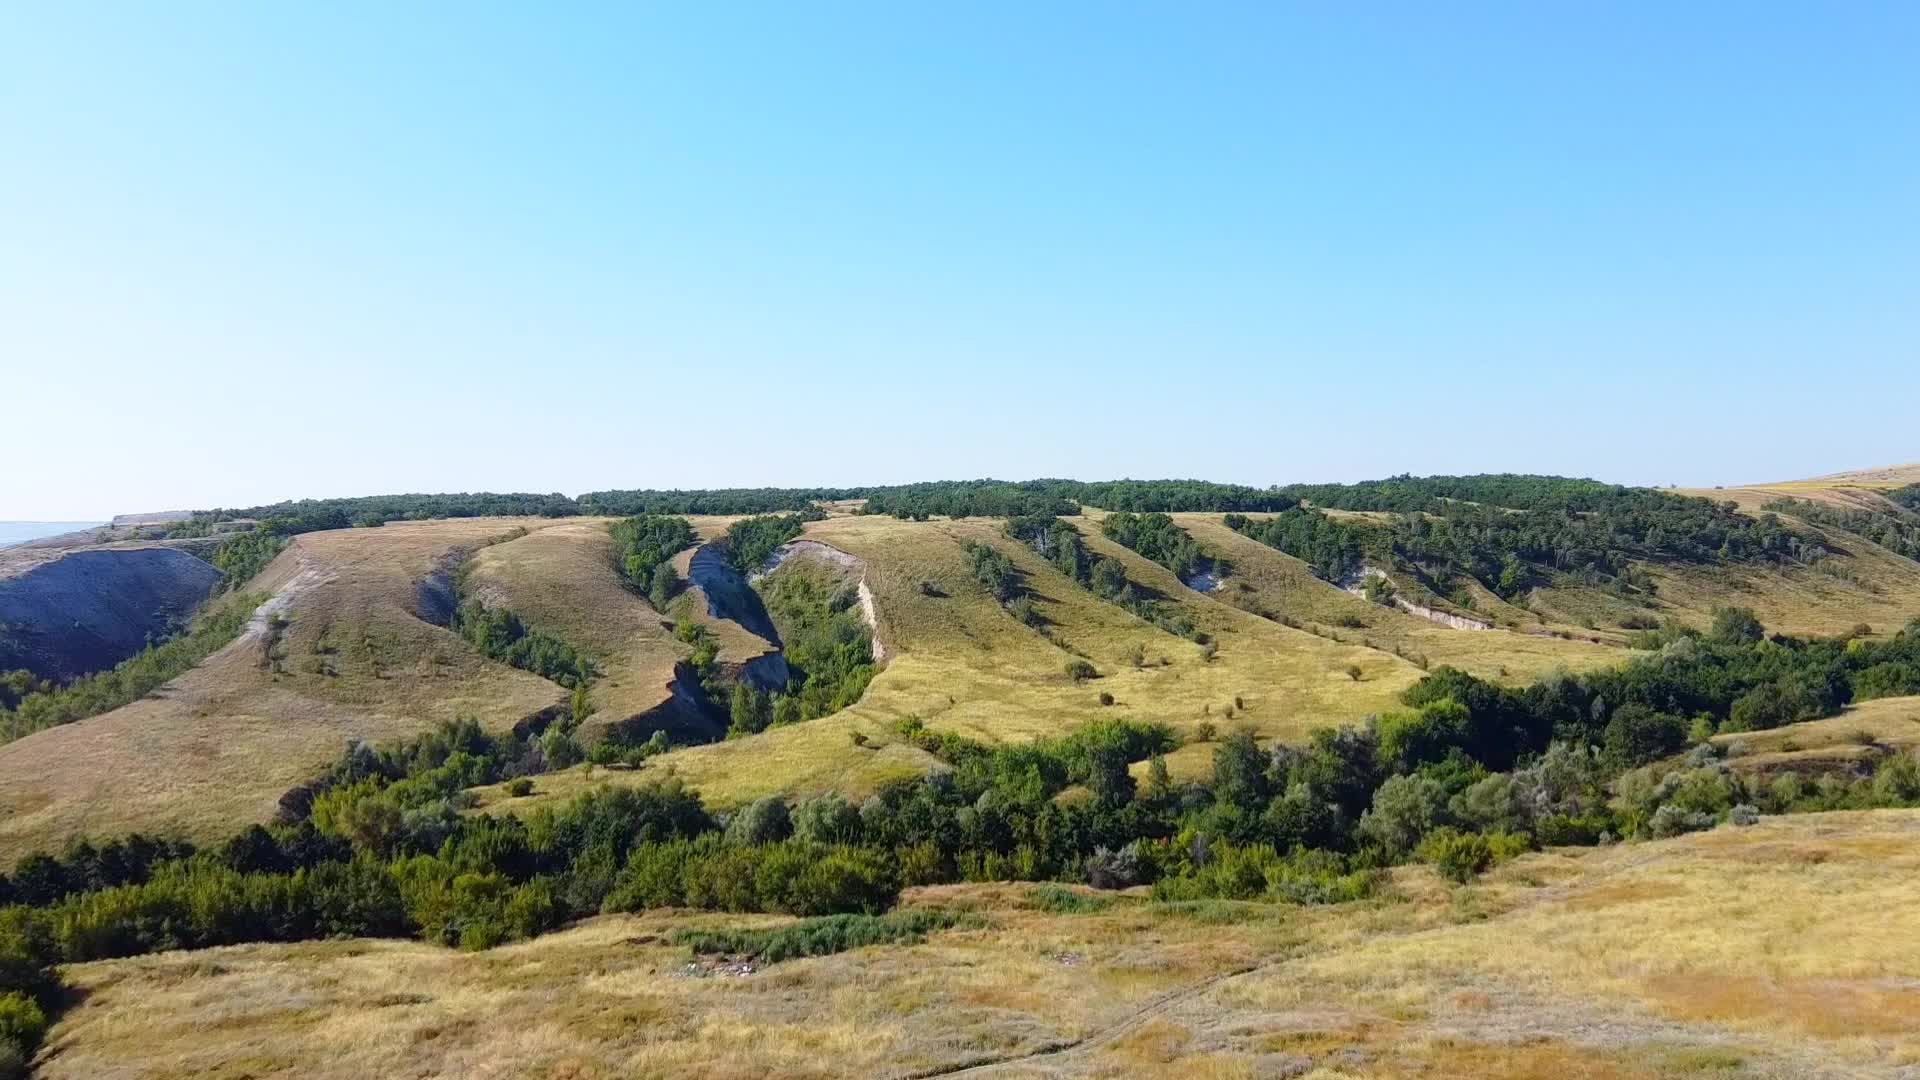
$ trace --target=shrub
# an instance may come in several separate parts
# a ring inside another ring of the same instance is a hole
[[[1105,707],[1109,707],[1115,704],[1115,697],[1109,692],[1101,692],[1098,696],[1098,701],[1101,706]]]
[[[941,909],[919,909],[882,915],[844,914],[811,918],[786,926],[766,929],[705,931],[678,930],[669,939],[675,944],[688,946],[696,953],[738,955],[770,964],[793,958],[829,955],[861,947],[919,943],[930,932],[962,926],[982,925],[979,917]]]
[[[23,993],[13,992],[0,995],[0,1045],[10,1043],[24,1051],[30,1051],[38,1045],[47,1027],[47,1017],[37,1001]]]
[[[534,782],[529,778],[521,777],[510,781],[506,787],[507,795],[517,798],[531,795],[534,789]]]
[[[1361,818],[1358,829],[1362,836],[1380,845],[1391,858],[1400,858],[1414,851],[1428,832],[1443,823],[1447,812],[1448,795],[1444,787],[1434,779],[1423,775],[1397,775],[1389,778],[1376,791],[1372,806]]]
[[[1874,801],[1880,806],[1908,806],[1920,800],[1920,764],[1909,753],[1899,752],[1890,756],[1876,767],[1872,788]]]
[[[861,821],[859,811],[835,792],[804,801],[794,812],[792,820],[792,834],[795,840],[821,845],[858,843],[861,835]]]
[[[1064,666],[1065,674],[1076,682],[1096,678],[1099,673],[1092,663],[1082,658],[1076,658],[1066,662]]]
[[[1653,838],[1668,838],[1686,833],[1711,828],[1715,822],[1713,816],[1699,811],[1690,811],[1676,805],[1661,805],[1648,821],[1647,831]]]
[[[768,796],[749,804],[738,811],[728,823],[725,836],[730,844],[759,845],[774,843],[786,839],[793,831],[788,809],[785,801],[777,796]]]
[[[1038,887],[1030,895],[1030,904],[1035,909],[1056,914],[1092,914],[1108,910],[1116,903],[1113,897],[1084,894],[1058,884],[1046,884]]]
[[[1088,884],[1099,889],[1123,889],[1140,883],[1143,879],[1143,870],[1138,841],[1115,849],[1097,847],[1084,863]]]
[[[1486,837],[1477,833],[1463,833],[1450,828],[1442,828],[1431,833],[1421,843],[1417,853],[1421,860],[1432,864],[1441,875],[1457,883],[1469,881],[1491,866],[1495,859],[1493,848]]]

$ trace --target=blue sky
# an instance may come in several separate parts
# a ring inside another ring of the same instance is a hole
[[[0,518],[98,517],[115,512],[389,491],[868,483],[982,476],[1196,476],[1261,484],[1439,472],[1537,470],[1652,484],[1742,483],[1920,458],[1920,8],[1910,4],[1070,4],[294,5],[16,5],[0,17]]]

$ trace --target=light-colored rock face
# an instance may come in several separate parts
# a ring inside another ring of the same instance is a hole
[[[1473,631],[1493,630],[1494,626],[1491,622],[1437,609],[1410,601],[1396,594],[1392,599],[1394,606],[1404,612],[1450,628]],[[1375,566],[1363,566],[1360,572],[1341,581],[1339,586],[1349,593],[1365,596],[1366,582],[1376,579],[1390,579],[1386,572]]]
[[[38,562],[0,580],[0,671],[23,667],[43,677],[65,680],[111,667],[143,649],[151,637],[163,634],[187,621],[207,599],[222,576],[213,566],[183,551],[156,547],[81,549]]]
[[[799,558],[819,559],[858,576],[857,595],[862,617],[872,634],[871,650],[874,663],[885,663],[888,653],[881,636],[875,597],[866,577],[867,569],[865,561],[846,551],[815,540],[801,539],[783,545],[775,550],[749,580],[758,581],[791,560]]]

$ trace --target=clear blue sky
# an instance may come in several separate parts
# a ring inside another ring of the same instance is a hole
[[[373,492],[889,482],[982,476],[1194,476],[1257,483],[1462,471],[1545,471],[1659,485],[1755,482],[1920,457],[1920,4],[1831,4],[616,4],[12,4],[0,26],[0,518],[55,518]]]

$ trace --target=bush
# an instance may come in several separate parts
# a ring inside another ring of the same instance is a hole
[[[40,1004],[31,997],[18,992],[0,995],[0,1046],[9,1043],[28,1053],[38,1045],[47,1027],[47,1018]]]
[[[1428,835],[1418,849],[1419,859],[1431,863],[1442,876],[1457,883],[1467,882],[1491,866],[1495,860],[1494,850],[1486,837],[1477,833],[1463,833],[1450,828],[1441,828]]]
[[[1437,781],[1425,775],[1397,775],[1389,778],[1376,791],[1372,807],[1360,818],[1359,831],[1363,837],[1376,843],[1392,858],[1400,858],[1414,851],[1427,833],[1444,822],[1447,812],[1448,796],[1444,787]]]
[[[675,944],[688,946],[696,953],[737,955],[770,964],[793,958],[830,955],[866,946],[916,944],[932,931],[982,924],[978,917],[941,909],[920,909],[880,915],[842,914],[805,919],[792,925],[767,929],[706,931],[678,930],[669,939]]]
[[[745,845],[763,845],[785,840],[793,831],[787,804],[777,796],[768,796],[749,804],[738,811],[728,823],[725,835],[729,843]]]
[[[1098,677],[1098,672],[1094,665],[1085,659],[1077,658],[1066,662],[1064,669],[1067,676],[1077,682]]]
[[[859,811],[836,793],[831,793],[803,802],[793,813],[793,838],[803,842],[823,845],[857,843],[861,836],[861,823]]]
[[[529,796],[534,791],[534,782],[529,778],[521,777],[510,781],[506,787],[507,795],[517,798]]]
[[[1085,869],[1088,884],[1099,889],[1123,889],[1140,883],[1143,879],[1143,870],[1138,841],[1116,849],[1098,847],[1086,858]]]
[[[1698,811],[1690,811],[1676,805],[1661,805],[1649,820],[1647,828],[1649,835],[1656,839],[1672,837],[1686,833],[1711,828],[1715,822],[1714,816]]]

